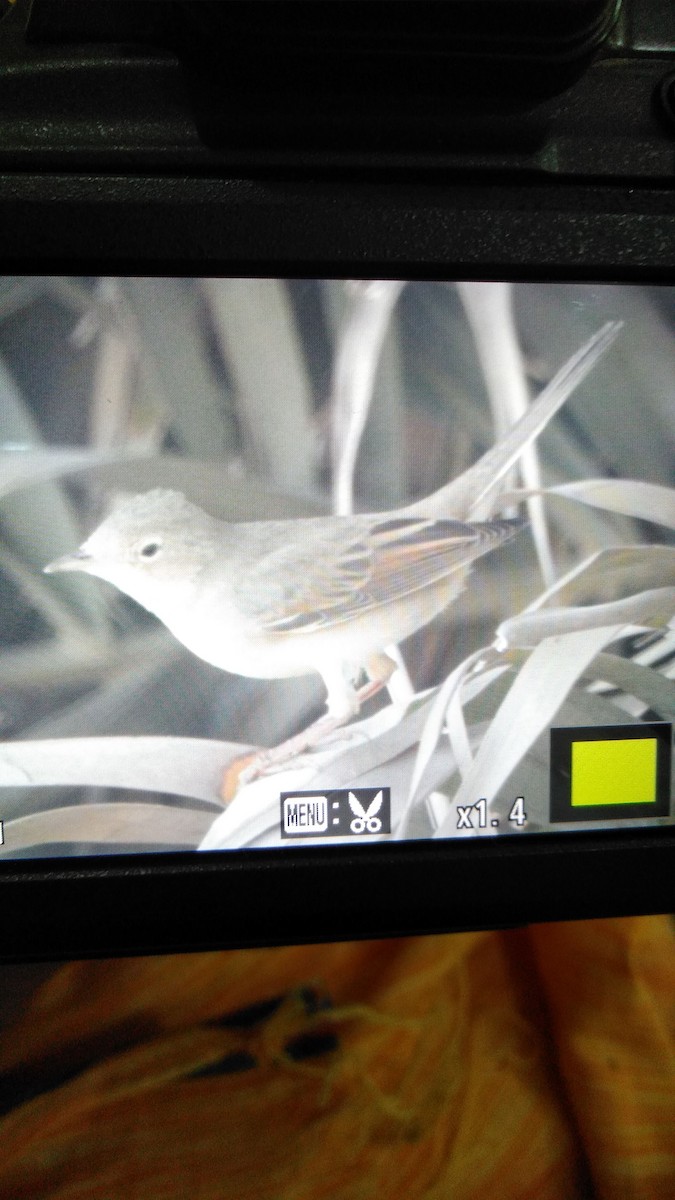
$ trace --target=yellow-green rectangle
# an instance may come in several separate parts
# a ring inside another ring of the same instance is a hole
[[[656,802],[657,764],[657,741],[654,737],[604,740],[585,740],[572,743],[571,772],[571,806],[576,807],[628,804],[650,804]]]

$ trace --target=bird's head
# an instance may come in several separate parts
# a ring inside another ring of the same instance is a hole
[[[108,581],[152,611],[156,611],[163,591],[190,584],[201,569],[210,552],[214,536],[214,520],[186,499],[182,493],[165,489],[154,489],[144,494],[118,496],[110,513],[77,550],[54,561],[44,568],[47,573],[78,571],[97,576]]]

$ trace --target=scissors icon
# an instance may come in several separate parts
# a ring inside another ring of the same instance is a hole
[[[383,794],[380,789],[366,810],[352,791],[348,794],[348,802],[354,817],[350,824],[350,831],[355,834],[366,832],[373,834],[380,832],[382,828],[382,821],[377,815],[383,803]]]

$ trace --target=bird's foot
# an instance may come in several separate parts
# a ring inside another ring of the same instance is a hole
[[[225,803],[229,803],[241,788],[252,781],[281,769],[290,761],[317,745],[344,724],[343,720],[327,714],[316,721],[305,730],[274,747],[235,758],[226,768],[221,786],[221,797]]]
[[[305,730],[289,738],[277,746],[237,757],[226,767],[221,785],[221,799],[228,804],[241,788],[256,779],[274,773],[302,754],[323,742],[333,733],[344,726],[349,718],[349,714],[339,715],[328,713],[314,722]],[[360,710],[361,705],[378,693],[385,685],[385,680],[370,680],[356,692],[356,711]]]

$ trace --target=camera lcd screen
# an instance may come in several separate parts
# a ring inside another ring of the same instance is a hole
[[[210,851],[505,836],[671,825],[672,723],[675,710],[675,489],[675,288],[603,283],[23,276],[0,280],[0,857],[22,859],[178,851]]]

